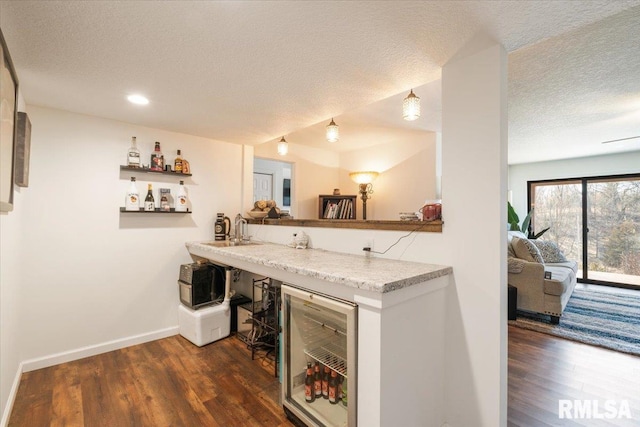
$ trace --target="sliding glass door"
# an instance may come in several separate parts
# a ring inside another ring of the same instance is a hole
[[[580,270],[577,276],[585,282],[640,287],[640,175],[585,178],[562,180],[529,182],[529,199],[530,207],[535,208],[532,224],[536,232],[546,227],[552,227],[542,238],[556,242],[568,258],[578,261]]]

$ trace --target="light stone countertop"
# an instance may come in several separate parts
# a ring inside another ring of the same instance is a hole
[[[380,293],[386,293],[447,275],[452,273],[452,267],[447,266],[372,257],[334,252],[318,249],[296,249],[288,246],[268,243],[221,247],[208,245],[204,242],[186,242],[186,246],[190,253],[200,256],[205,253],[217,254],[244,261],[352,287]]]

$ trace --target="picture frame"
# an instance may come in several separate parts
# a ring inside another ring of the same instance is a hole
[[[17,121],[15,133],[14,151],[14,184],[20,187],[28,187],[29,181],[29,167],[30,151],[31,129],[31,123],[26,112],[17,112]]]
[[[0,212],[9,212],[13,210],[14,173],[14,156],[17,115],[18,87],[18,79],[8,49],[4,36],[0,30],[0,108]]]

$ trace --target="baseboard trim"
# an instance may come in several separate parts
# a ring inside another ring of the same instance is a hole
[[[164,338],[179,334],[179,326],[172,327],[151,332],[115,340],[91,346],[88,346],[77,349],[37,358],[27,360],[21,363],[22,372],[27,372],[60,364],[104,353],[115,350]]]
[[[18,367],[12,386],[10,390],[0,423],[0,427],[7,427],[8,423],[17,393],[19,386],[23,370],[23,363],[21,362]]]

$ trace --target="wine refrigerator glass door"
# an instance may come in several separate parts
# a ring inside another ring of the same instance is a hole
[[[356,392],[357,380],[356,376],[357,316],[357,305],[287,285],[282,285],[284,358],[283,403],[286,412],[309,426],[356,426]],[[307,366],[309,362],[314,369],[317,361],[322,374],[327,367],[328,376],[335,375],[332,381],[334,394],[330,399],[319,395],[309,402],[305,397],[305,385]]]

